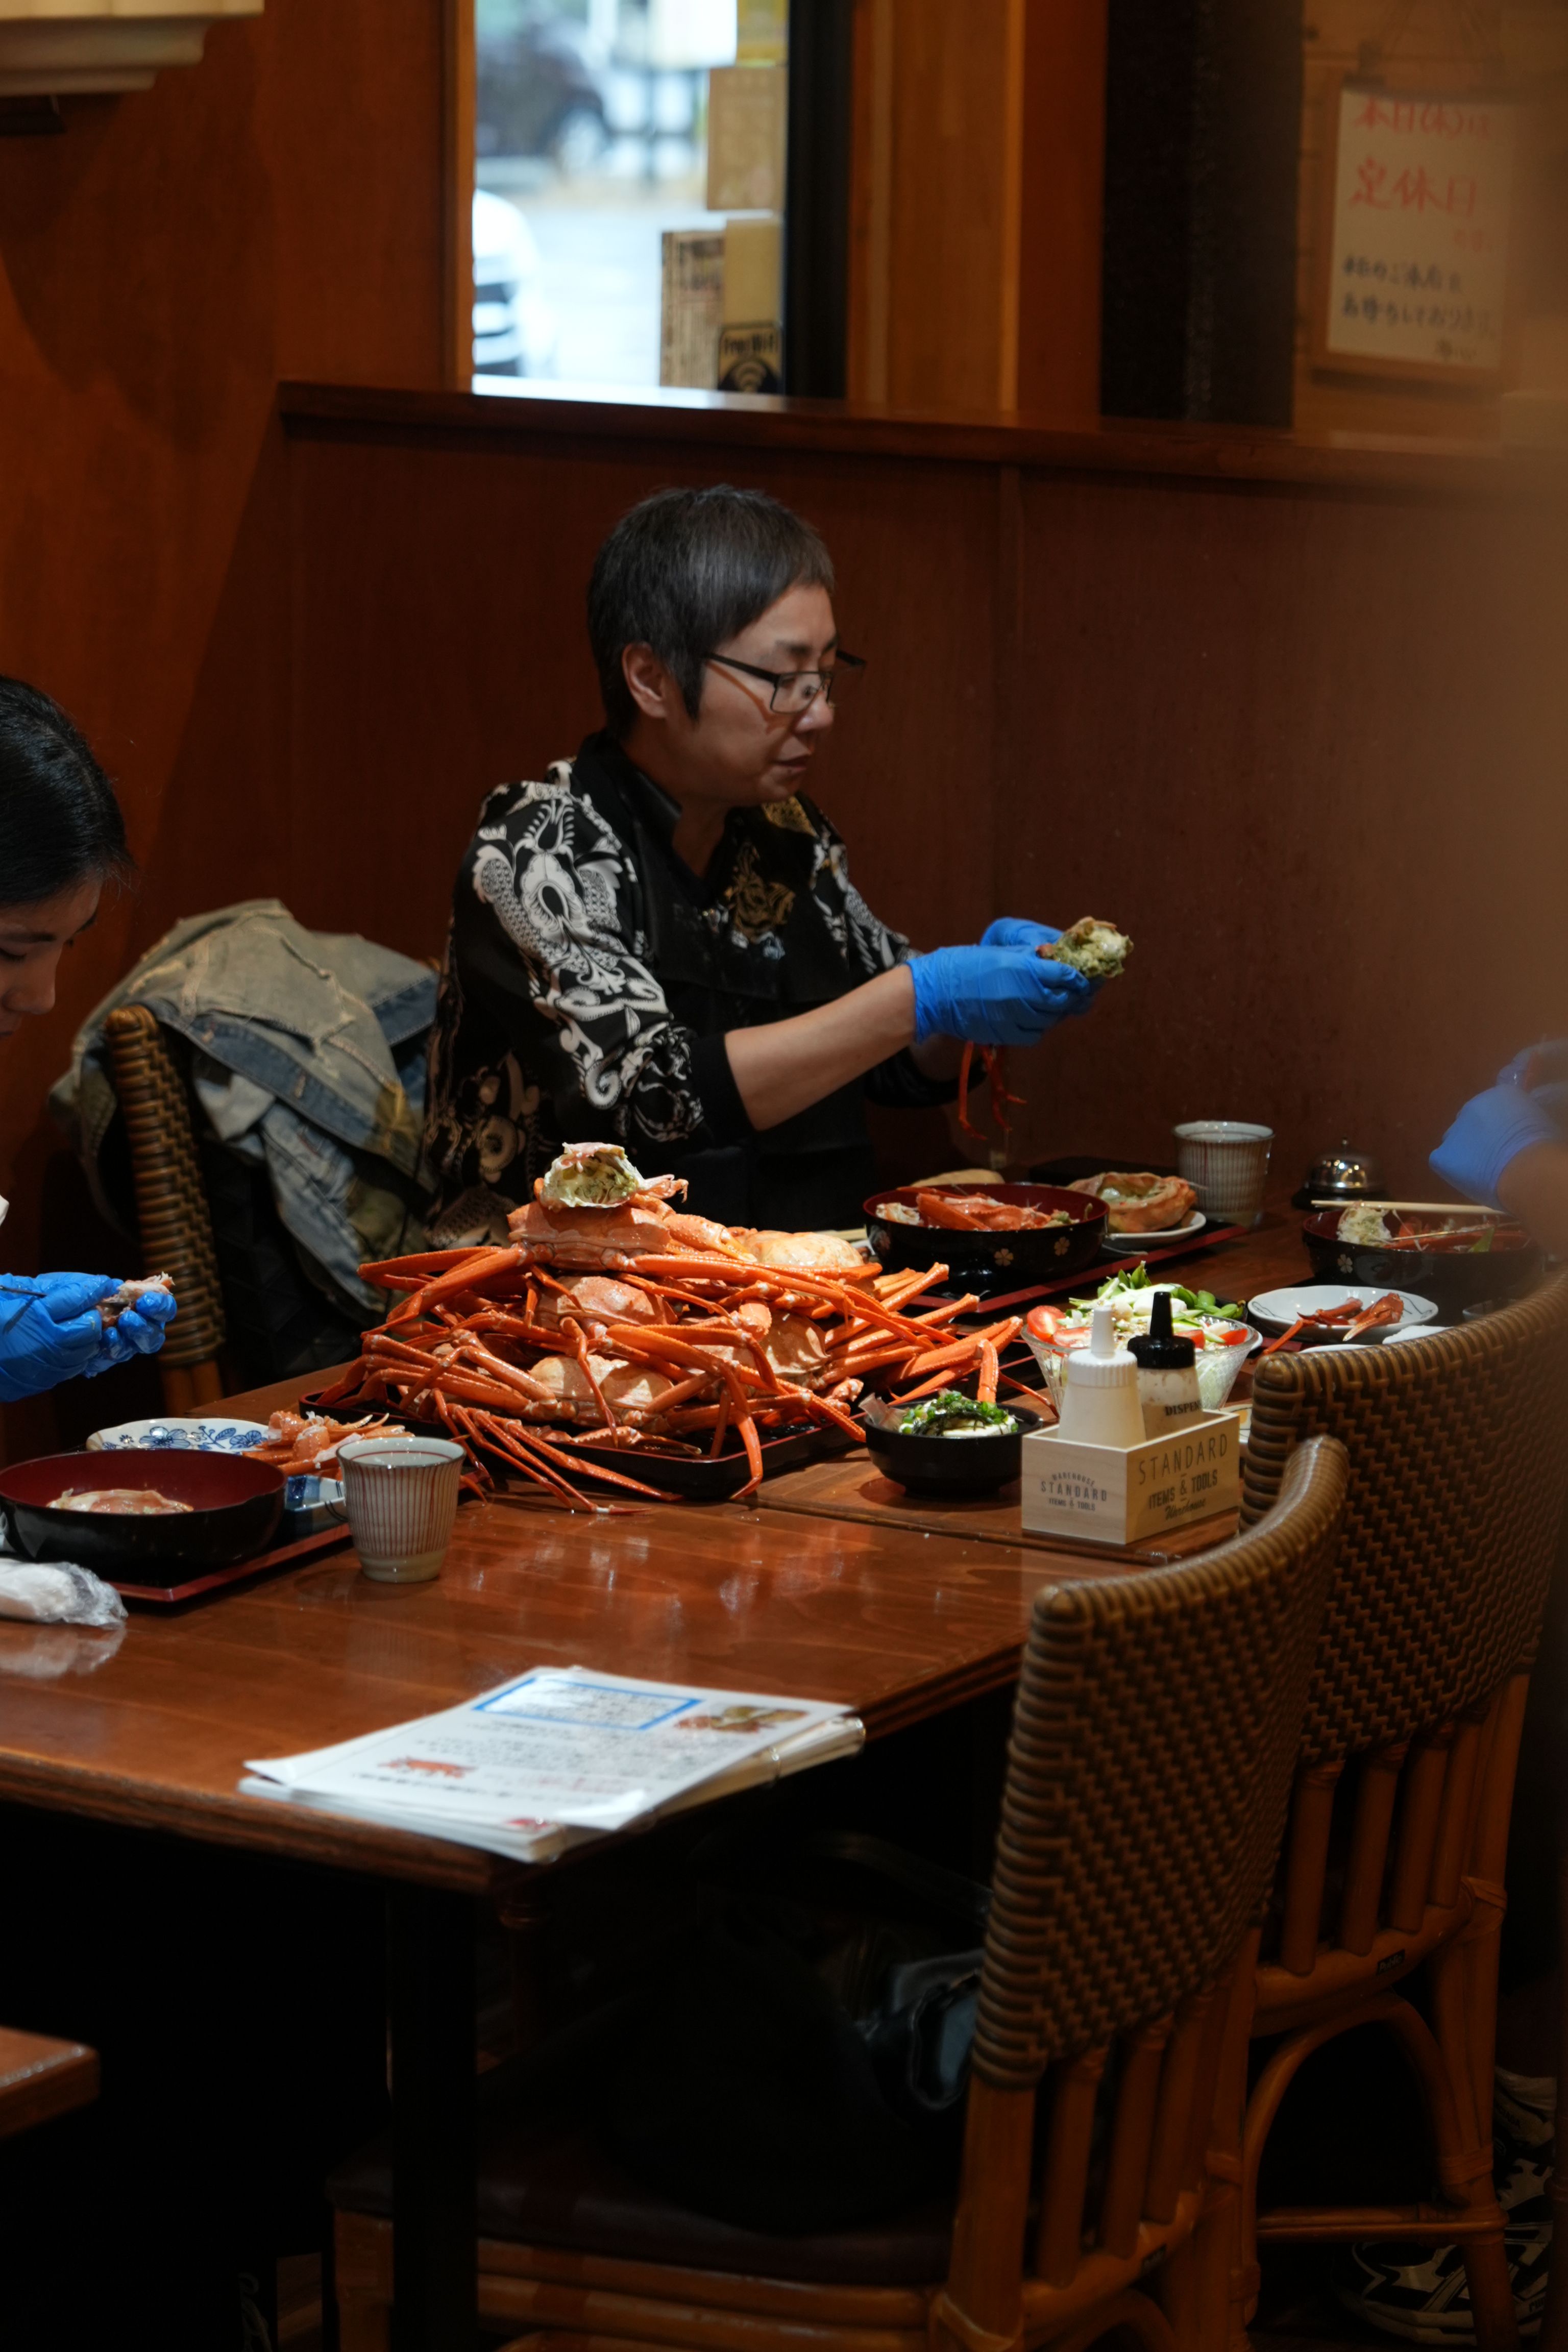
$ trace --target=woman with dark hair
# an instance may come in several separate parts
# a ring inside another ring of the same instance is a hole
[[[23,1020],[52,1010],[60,956],[95,918],[103,887],[131,872],[121,814],[112,790],[79,730],[46,695],[18,680],[0,677],[0,1038],[13,1034]],[[0,1402],[35,1394],[75,1375],[93,1376],[137,1354],[156,1351],[176,1305],[168,1293],[148,1292],[107,1326],[98,1306],[121,1286],[115,1276],[56,1272],[28,1276],[0,1276]]]
[[[804,790],[842,682],[862,666],[838,644],[828,551],[810,526],[764,493],[724,487],[659,491],[622,518],[597,554],[588,594],[588,626],[608,724],[540,782],[505,786],[489,796],[460,871],[432,1058],[426,1159],[438,1195],[431,1238],[446,1244],[495,1235],[565,1142],[619,1142],[643,1172],[684,1175],[694,1211],[740,1225],[822,1227],[856,1223],[875,1172],[863,1102],[920,1108],[952,1100],[963,1044],[1025,1045],[1093,1001],[1093,983],[1042,954],[1060,935],[1052,926],[1003,918],[978,942],[920,955],[874,915],[849,880],[843,841]]]

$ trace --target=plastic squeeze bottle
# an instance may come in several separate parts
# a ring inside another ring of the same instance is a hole
[[[1195,1342],[1173,1334],[1170,1293],[1160,1290],[1152,1300],[1149,1332],[1132,1338],[1128,1345],[1137,1365],[1139,1391],[1145,1435],[1152,1438],[1164,1435],[1202,1415],[1203,1410],[1195,1366]]]
[[[1117,1344],[1113,1309],[1106,1304],[1092,1309],[1089,1347],[1067,1354],[1063,1369],[1064,1389],[1059,1417],[1059,1433],[1063,1439],[1126,1449],[1142,1444],[1145,1434],[1138,1385],[1138,1368],[1133,1355]]]

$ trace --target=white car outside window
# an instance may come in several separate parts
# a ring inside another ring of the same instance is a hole
[[[474,297],[473,314],[473,367],[476,373],[548,377],[556,372],[557,324],[541,291],[542,264],[536,241],[525,217],[515,205],[489,192],[477,189],[473,199],[472,227]]]

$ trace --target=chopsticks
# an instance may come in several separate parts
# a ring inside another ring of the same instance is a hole
[[[1316,1200],[1311,1203],[1314,1210],[1341,1209],[1363,1205],[1384,1211],[1402,1213],[1435,1213],[1449,1216],[1478,1216],[1499,1220],[1504,1220],[1505,1212],[1477,1204],[1447,1202],[1347,1199]]]

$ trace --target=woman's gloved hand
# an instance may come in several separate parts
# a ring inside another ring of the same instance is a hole
[[[1091,982],[1069,968],[1043,960],[1028,946],[984,944],[943,948],[911,960],[910,966],[915,992],[916,1043],[942,1034],[983,1045],[1023,1045],[1033,1044],[1065,1016],[1087,1009],[1094,992]]]
[[[1470,1202],[1500,1208],[1497,1186],[1508,1166],[1522,1151],[1542,1142],[1562,1143],[1563,1131],[1540,1097],[1514,1079],[1497,1085],[1465,1103],[1429,1160],[1433,1169]]]
[[[108,1361],[99,1362],[106,1334],[96,1305],[119,1286],[112,1276],[55,1274],[37,1276],[0,1276],[0,1402],[9,1402],[39,1393],[73,1376],[108,1368]]]
[[[1032,950],[1055,944],[1061,935],[1059,928],[1038,923],[1024,919],[1003,917],[994,919],[982,935],[981,945],[1026,948]]]

